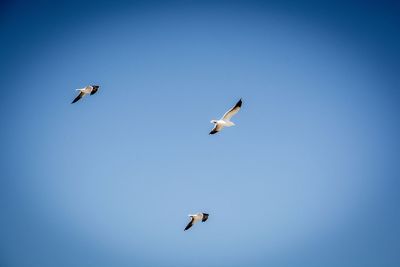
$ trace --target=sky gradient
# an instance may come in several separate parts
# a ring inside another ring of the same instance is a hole
[[[317,1],[178,1],[114,2],[100,1],[76,2],[42,2],[8,1],[0,7],[0,70],[2,131],[0,203],[0,265],[9,267],[30,266],[256,266],[333,266],[400,266],[400,233],[399,190],[400,82],[398,76],[400,69],[400,5],[394,1],[321,3]],[[238,125],[213,136],[207,135],[213,126],[209,121],[222,115],[242,97],[244,106],[232,120]],[[71,105],[78,89],[89,84],[101,85],[98,93]],[[209,220],[184,231],[190,213],[209,212]]]

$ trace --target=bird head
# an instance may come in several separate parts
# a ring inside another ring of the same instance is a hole
[[[217,122],[217,120],[211,120],[210,122],[214,124],[218,123]]]

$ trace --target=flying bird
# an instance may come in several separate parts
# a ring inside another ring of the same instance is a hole
[[[194,223],[196,223],[200,221],[204,222],[208,219],[209,215],[210,214],[204,213],[198,213],[194,215],[189,215],[190,218],[191,216],[191,220],[185,228],[184,231],[185,231],[192,227]]]
[[[80,89],[75,89],[78,91],[80,91],[79,95],[73,100],[71,104],[75,103],[76,102],[86,95],[88,94],[92,95],[96,93],[98,91],[99,87],[98,85],[90,85]]]
[[[236,104],[235,106],[225,113],[221,119],[217,120],[211,120],[211,123],[215,124],[214,128],[212,130],[209,134],[215,134],[222,130],[223,127],[230,127],[235,125],[234,123],[230,121],[233,116],[239,111],[242,105],[242,99],[240,99]]]

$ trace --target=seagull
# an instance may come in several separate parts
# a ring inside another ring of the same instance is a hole
[[[236,104],[236,105],[226,112],[220,120],[211,120],[211,123],[215,124],[214,128],[212,130],[209,134],[215,134],[222,130],[223,127],[230,127],[235,125],[234,123],[229,120],[240,110],[242,103],[242,99],[240,99]]]
[[[187,215],[192,218],[191,219],[191,220],[185,228],[184,231],[185,231],[192,227],[194,223],[201,221],[204,222],[208,219],[209,214],[205,213],[198,213],[194,215]]]
[[[75,103],[76,102],[86,95],[88,94],[92,95],[96,93],[98,91],[99,87],[98,85],[90,85],[80,89],[75,89],[78,91],[80,91],[79,95],[73,100],[71,104]]]

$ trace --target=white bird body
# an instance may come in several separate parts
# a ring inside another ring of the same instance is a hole
[[[216,122],[215,123],[220,125],[224,127],[229,127],[234,126],[236,125],[232,122],[228,120],[220,119],[221,120],[216,120]]]
[[[81,92],[85,94],[86,96],[86,94],[90,94],[92,92],[93,88],[92,86],[86,86],[86,87],[78,89],[76,89],[76,90]]]
[[[235,125],[232,121],[231,123],[231,118],[240,110],[242,103],[242,99],[240,99],[236,104],[236,105],[226,112],[221,119],[217,120],[211,120],[211,124],[212,123],[215,125],[211,132],[208,134],[214,134],[222,130],[223,127],[228,127],[235,126]]]
[[[194,223],[202,220],[203,216],[203,215],[202,213],[198,213],[198,214],[191,215],[189,214],[188,216],[193,218],[194,222]]]

